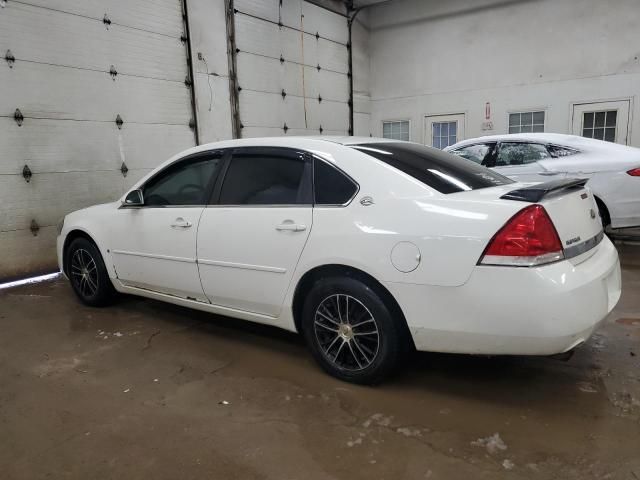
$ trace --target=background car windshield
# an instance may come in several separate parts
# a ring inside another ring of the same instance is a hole
[[[445,194],[503,185],[513,183],[513,181],[485,167],[480,166],[472,161],[432,148],[416,144],[399,142],[397,143],[372,143],[353,145],[354,148],[398,169],[440,192]]]

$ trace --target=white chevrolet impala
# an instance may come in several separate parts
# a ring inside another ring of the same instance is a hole
[[[116,292],[134,294],[302,333],[314,357],[325,370],[341,379],[362,383],[377,382],[399,365],[404,354],[412,349],[473,354],[550,355],[569,351],[589,338],[620,298],[620,269],[616,249],[603,233],[594,198],[582,180],[564,179],[537,185],[520,184],[465,159],[417,144],[378,139],[287,137],[228,141],[195,147],[172,158],[137,183],[121,200],[68,214],[61,225],[57,246],[60,267],[83,303],[95,306],[106,305]]]

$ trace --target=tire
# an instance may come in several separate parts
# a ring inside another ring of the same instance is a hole
[[[603,225],[603,229],[607,229],[610,225],[611,224],[610,215],[607,208],[603,202],[598,198],[596,196],[596,202],[601,220]]]
[[[327,373],[344,381],[360,384],[377,384],[396,370],[409,347],[402,326],[398,322],[404,320],[394,318],[389,307],[378,293],[364,282],[350,277],[331,277],[318,280],[311,289],[305,300],[302,313],[302,329],[305,340],[314,358]]]
[[[71,285],[75,293],[82,303],[89,306],[96,307],[106,306],[112,303],[116,293],[108,274],[101,255],[95,244],[89,240],[81,237],[72,241],[65,253],[66,272],[70,280]]]

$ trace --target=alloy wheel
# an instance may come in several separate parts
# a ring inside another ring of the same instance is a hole
[[[85,297],[91,297],[96,294],[98,287],[98,270],[96,262],[87,250],[80,248],[74,251],[71,260],[70,271],[72,280],[80,294]]]
[[[315,335],[323,355],[332,363],[342,369],[352,371],[364,370],[372,364],[377,356],[380,344],[380,335],[375,318],[364,304],[354,297],[344,294],[334,294],[325,298],[317,307],[314,317],[314,327]]]

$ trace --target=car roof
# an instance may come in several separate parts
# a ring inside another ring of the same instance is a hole
[[[608,152],[612,153],[640,155],[640,150],[633,147],[579,136],[553,133],[522,133],[518,134],[508,134],[485,136],[461,141],[447,148],[449,150],[463,146],[486,142],[512,141],[530,142],[551,144],[573,148],[586,152]]]

